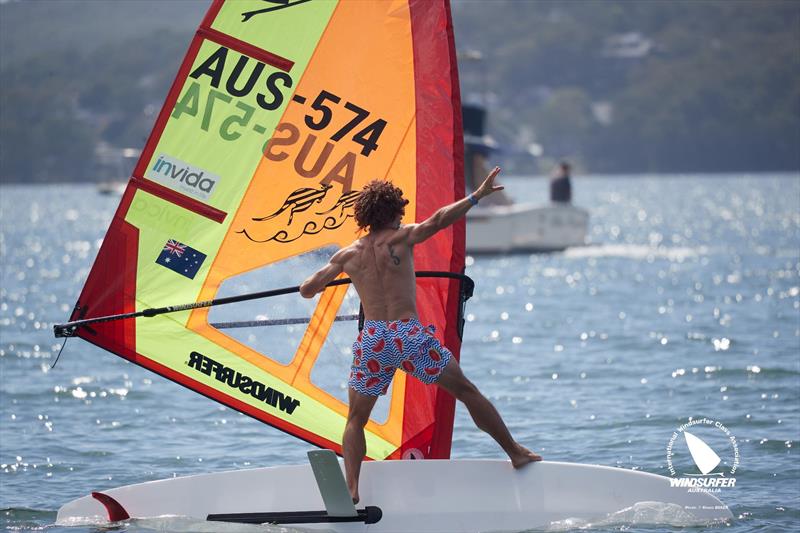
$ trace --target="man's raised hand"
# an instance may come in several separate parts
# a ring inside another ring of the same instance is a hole
[[[495,185],[494,180],[501,170],[497,165],[487,176],[483,182],[473,194],[479,199],[483,198],[493,193],[504,189],[503,185]]]

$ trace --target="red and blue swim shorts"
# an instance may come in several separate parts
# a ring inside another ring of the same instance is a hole
[[[425,327],[416,318],[393,321],[366,321],[353,347],[354,356],[348,385],[361,394],[372,396],[385,395],[396,371],[400,369],[427,384],[435,383],[452,356],[451,352],[439,342],[434,335],[435,329],[432,325]]]

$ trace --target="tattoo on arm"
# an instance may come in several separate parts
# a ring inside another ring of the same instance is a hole
[[[396,266],[400,265],[401,259],[400,261],[400,257],[396,256],[394,253],[394,249],[392,245],[388,245],[389,253],[391,257],[393,262]]]

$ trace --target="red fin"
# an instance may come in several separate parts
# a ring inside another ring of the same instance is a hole
[[[107,510],[109,521],[114,522],[130,519],[130,516],[121,504],[111,497],[105,494],[98,492],[91,492],[92,497],[99,501]]]

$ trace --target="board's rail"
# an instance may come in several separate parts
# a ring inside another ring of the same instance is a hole
[[[169,313],[240,302],[283,295],[300,292],[300,286],[291,286],[282,288],[208,300],[177,305],[155,308],[150,308],[139,311],[84,319],[54,325],[54,334],[56,338],[76,336],[79,328],[95,324],[141,317],[152,317]],[[474,289],[474,281],[464,274],[442,271],[416,271],[416,278],[445,278],[456,279],[461,282],[461,298],[459,328],[459,337],[463,329],[463,310],[466,300],[472,296]],[[351,278],[341,278],[328,283],[325,287],[333,287],[352,283]],[[266,321],[249,321],[249,325],[273,325]],[[304,319],[277,319],[290,321],[303,320],[303,322],[285,322],[286,324],[308,322]],[[242,322],[237,325],[227,327],[249,327]],[[351,318],[344,316],[336,319],[346,320]],[[256,324],[252,322],[264,322],[261,324]],[[223,326],[230,323],[221,323]]]

